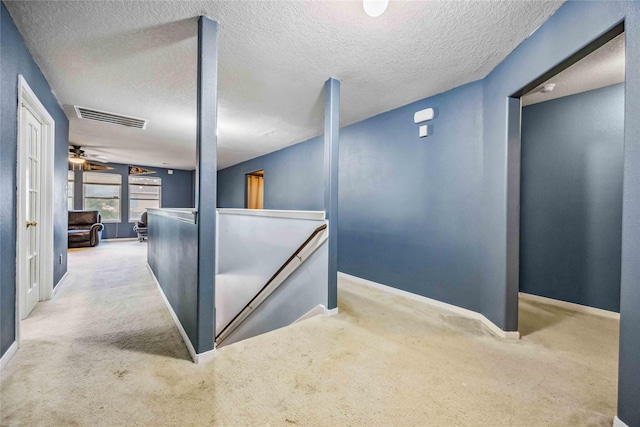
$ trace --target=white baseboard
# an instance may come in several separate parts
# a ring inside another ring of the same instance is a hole
[[[203,353],[196,353],[194,363],[198,364],[202,363],[206,363],[216,358],[216,350],[215,348],[213,349]]]
[[[324,305],[323,306],[321,303],[292,323],[295,323],[314,317],[318,315],[333,316],[338,314],[338,308],[331,309],[327,309]]]
[[[332,309],[328,309],[324,308],[324,314],[327,316],[333,316],[339,314],[339,310],[338,307],[336,307]]]
[[[620,318],[620,314],[616,312],[606,310],[569,302],[549,298],[531,294],[520,292],[519,294],[520,298],[555,306],[578,312],[619,320]]]
[[[115,242],[134,241],[138,241],[138,238],[136,237],[132,237],[128,238],[116,238],[102,239],[99,241],[104,242]]]
[[[462,316],[478,320],[491,331],[495,335],[501,338],[509,340],[517,340],[521,337],[518,331],[505,331],[501,329],[486,317],[480,313],[450,304],[405,291],[375,282],[365,279],[340,272],[338,272],[338,277],[378,289],[386,292],[405,297],[409,299],[447,310]]]
[[[181,335],[194,363],[203,363],[215,358],[215,348],[209,351],[202,353],[196,353],[195,349],[174,310],[168,300],[153,271],[147,262],[147,267],[171,316]]]
[[[56,295],[58,291],[65,282],[68,277],[68,270],[58,282],[54,288],[53,287],[52,297]]]
[[[621,420],[616,416],[615,417],[613,421],[612,427],[629,427],[628,425]]]
[[[15,354],[16,353],[18,349],[18,344],[15,340],[7,350],[0,360],[0,370],[4,369]]]
[[[296,323],[325,313],[326,309],[323,305],[319,304],[308,312],[306,313],[292,323]]]

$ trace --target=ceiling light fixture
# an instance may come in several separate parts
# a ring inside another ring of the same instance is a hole
[[[366,14],[371,17],[377,17],[381,15],[386,11],[389,1],[390,0],[363,0],[363,8]]]
[[[77,155],[74,156],[69,158],[69,162],[73,163],[74,164],[81,164],[85,163],[85,159]]]

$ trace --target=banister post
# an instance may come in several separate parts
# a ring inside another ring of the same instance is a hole
[[[197,131],[195,207],[197,208],[198,246],[197,339],[194,345],[196,353],[203,353],[214,349],[215,299],[216,231],[217,165],[217,69],[218,47],[217,36],[218,24],[202,15],[198,21],[197,118]]]
[[[329,223],[328,254],[328,296],[327,309],[337,308],[337,282],[338,260],[338,176],[339,150],[339,113],[340,81],[330,77],[325,83],[325,114],[324,137],[324,205],[327,219]]]

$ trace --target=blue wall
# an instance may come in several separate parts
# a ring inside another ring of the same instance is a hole
[[[339,271],[474,310],[479,311],[479,283],[477,279],[478,212],[482,131],[482,83],[476,82],[388,112],[342,129],[340,139],[339,216]],[[428,107],[433,107],[437,115],[429,124],[430,135],[426,138],[418,138],[418,126],[413,121],[413,113]]]
[[[517,330],[517,294],[518,288],[517,245],[513,248],[508,247],[509,242],[514,242],[514,234],[519,233],[519,227],[509,227],[515,223],[508,222],[508,214],[518,207],[520,189],[512,185],[505,172],[509,161],[519,160],[519,155],[513,156],[521,147],[507,137],[506,128],[508,118],[507,109],[509,97],[623,20],[637,13],[638,2],[580,2],[568,1],[543,25],[517,48],[484,79],[483,174],[482,229],[484,233],[482,251],[486,260],[483,264],[482,275],[483,289],[482,313],[504,330]],[[633,25],[626,19],[626,36],[633,38]],[[627,45],[627,67],[634,61]],[[511,257],[516,263],[506,262]]]
[[[484,79],[482,206],[482,261],[481,265],[482,297],[482,313],[504,330],[517,330],[518,285],[518,247],[519,223],[508,216],[518,211],[519,188],[513,184],[509,166],[514,162],[519,162],[519,141],[508,137],[507,122],[514,119],[508,113],[509,97],[619,23],[624,21],[626,37],[626,60],[624,162],[622,232],[620,354],[619,372],[618,417],[629,426],[640,425],[640,367],[636,360],[640,350],[640,240],[640,146],[640,74],[640,2],[590,2],[568,1],[532,35],[522,43]]]
[[[569,1],[478,84],[474,83],[445,93],[418,104],[437,107],[438,112],[431,129],[431,136],[408,152],[404,136],[411,124],[411,116],[402,122],[396,118],[402,108],[341,130],[339,269],[476,310],[505,330],[517,330],[518,308],[520,169],[511,167],[520,163],[520,137],[508,131],[508,123],[518,124],[520,117],[508,113],[512,95],[623,20],[626,34],[626,60],[624,166],[621,274],[621,308],[618,416],[629,425],[640,425],[640,365],[636,362],[640,349],[640,220],[640,120],[640,20],[640,2],[585,2]],[[262,167],[259,161],[232,179],[220,179],[219,192],[236,195],[234,200],[219,198],[221,207],[242,207],[244,186],[236,177]],[[344,251],[359,251],[380,260],[379,264],[370,263],[365,257]],[[317,198],[320,207],[322,185],[319,180]],[[417,249],[424,258],[413,257],[410,249]],[[219,173],[221,177],[231,174],[233,167]],[[393,256],[397,252],[408,254],[406,259]],[[368,128],[376,128],[385,135],[379,136]],[[379,170],[366,170],[370,165],[379,165]],[[362,206],[349,202],[355,196]],[[316,164],[321,168],[322,158],[320,154]],[[367,226],[359,225],[360,215]],[[412,185],[408,188],[399,188],[399,184]],[[417,230],[415,239],[410,230]],[[468,240],[460,238],[466,232]],[[393,239],[396,235],[408,237]]]
[[[525,107],[522,112],[521,219],[520,252],[520,291],[619,312],[620,296],[624,119],[624,83]]]
[[[625,124],[622,251],[620,349],[618,415],[629,426],[640,425],[640,365],[636,362],[640,349],[640,219],[640,87],[640,2],[577,2],[569,1],[481,81],[429,99],[439,111],[432,127],[432,136],[421,142],[424,146],[414,148],[410,159],[400,137],[406,130],[393,131],[385,146],[375,135],[363,136],[349,131],[362,123],[343,130],[341,141],[346,156],[360,161],[358,156],[348,152],[350,147],[359,147],[365,162],[370,161],[369,146],[392,159],[407,161],[406,166],[381,161],[382,169],[364,174],[374,180],[374,185],[362,185],[377,192],[360,198],[370,208],[376,198],[383,213],[361,212],[373,236],[365,240],[384,250],[389,257],[390,273],[380,280],[398,286],[407,286],[437,298],[471,308],[480,307],[481,312],[504,330],[517,329],[517,275],[518,245],[513,245],[520,226],[510,218],[519,204],[519,190],[509,173],[511,161],[519,161],[519,142],[507,137],[507,122],[516,120],[507,113],[510,96],[621,21],[625,22],[626,46]],[[15,223],[15,199],[5,202],[4,188],[15,188],[15,70],[21,71],[47,106],[56,109],[55,101],[2,6],[2,230],[2,313],[14,309],[13,281],[16,273],[11,265],[16,250],[6,243],[16,240],[11,228]],[[265,204],[267,208],[322,209],[322,183],[308,188],[313,194],[295,203],[290,195],[282,195],[278,205]],[[67,210],[63,190],[66,177],[66,142],[57,146],[56,159],[61,158],[56,170],[57,211]],[[425,278],[420,274],[414,274],[415,259],[393,259],[393,251],[409,252],[408,247],[419,247],[432,271],[423,271],[426,279],[418,284],[405,279]],[[401,166],[407,169],[423,164],[435,168],[416,172],[421,186],[410,192],[396,186],[409,179],[391,176]],[[349,216],[349,204],[339,210],[343,229],[354,243],[361,231],[341,215]],[[350,183],[359,180],[341,159],[341,192],[349,192]],[[240,193],[236,190],[219,196],[220,206],[236,204],[245,189],[243,180]],[[400,239],[390,244],[384,239],[396,234],[408,236],[416,224],[424,243],[413,237],[406,243]],[[386,120],[398,126],[413,126],[392,121],[399,109],[371,120],[380,120],[378,128],[387,132]],[[350,263],[340,263],[340,268],[363,271],[366,259]],[[65,227],[56,226],[56,247],[66,244]],[[398,204],[393,211],[382,204],[412,200],[410,208]],[[288,176],[298,180],[317,175],[309,169],[302,174]],[[467,245],[463,245],[457,228],[463,228],[468,235]],[[341,251],[349,247],[349,239],[341,236]],[[14,331],[3,319],[3,350],[5,346],[5,328]],[[376,270],[368,276],[373,279],[384,274]],[[419,216],[426,213],[425,224],[418,224]],[[370,255],[383,258],[383,254],[372,250]],[[5,286],[9,292],[11,301],[5,300]],[[446,163],[436,165],[429,156]],[[458,149],[445,147],[445,141]],[[228,185],[221,179],[221,190]]]
[[[161,203],[163,208],[173,208],[194,207],[193,171],[189,171],[173,169],[173,174],[168,174],[168,169],[140,165],[136,164],[137,166],[156,171],[154,174],[140,176],[158,177],[162,179],[162,190]],[[129,206],[128,181],[128,165],[113,163],[105,163],[105,165],[114,168],[103,173],[113,173],[122,175],[121,206],[121,223],[106,223],[102,235],[102,239],[127,238],[137,237],[133,227],[135,222],[128,222]],[[74,184],[75,188],[74,207],[79,210],[83,209],[82,188],[82,171],[76,171]]]
[[[625,131],[624,154],[622,252],[621,297],[621,308],[618,396],[618,417],[629,426],[640,425],[640,365],[637,358],[640,353],[640,272],[640,190],[640,122],[638,118],[640,114],[640,2],[632,2],[625,5],[626,52],[625,80]]]
[[[245,174],[258,170],[264,169],[264,209],[302,210],[324,210],[323,145],[323,137],[318,137],[222,170],[218,171],[218,194],[217,203],[219,208],[245,208]]]
[[[198,249],[197,226],[193,223],[189,223],[153,214],[148,214],[149,228],[147,261],[153,272],[165,295],[194,347],[197,349],[198,339],[198,309],[197,305],[198,291]]]
[[[0,184],[2,192],[0,199],[0,234],[2,242],[0,253],[1,270],[0,275],[0,354],[2,356],[15,339],[15,304],[16,208],[17,117],[18,75],[22,74],[31,88],[55,121],[54,178],[54,283],[55,286],[67,271],[67,204],[65,190],[67,174],[68,121],[40,70],[33,60],[4,4],[0,4],[1,26],[0,30],[1,46],[0,54],[1,60],[0,72],[1,76],[0,91],[1,95],[0,164]],[[58,255],[62,255],[62,264],[58,260]]]
[[[340,130],[339,221],[338,267],[340,271],[474,310],[479,311],[479,284],[477,279],[478,211],[482,133],[482,83],[476,82],[371,118]],[[259,169],[265,169],[265,209],[304,209],[323,210],[323,149],[321,137],[219,171],[219,207],[244,207],[244,174]],[[428,107],[436,109],[436,117],[430,124],[430,137],[418,138],[418,126],[412,122],[414,112]]]

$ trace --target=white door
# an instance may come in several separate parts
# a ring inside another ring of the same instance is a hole
[[[21,319],[27,318],[40,299],[40,257],[41,235],[39,226],[41,211],[42,185],[41,181],[42,157],[42,124],[27,107],[21,106],[22,121],[21,140],[19,168],[21,175],[23,202],[21,224],[19,221],[19,237],[22,242],[21,248],[23,253],[19,254],[20,266],[23,273],[21,277]]]

